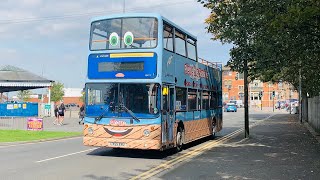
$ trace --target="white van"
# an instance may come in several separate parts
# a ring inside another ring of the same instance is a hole
[[[237,105],[238,108],[243,108],[244,106],[243,102],[241,101],[243,100],[230,100],[229,103],[233,103]]]

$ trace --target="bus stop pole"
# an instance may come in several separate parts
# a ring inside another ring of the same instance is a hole
[[[244,93],[245,91],[244,96],[244,100],[245,114],[244,119],[245,117],[245,138],[249,138],[249,117],[248,96],[248,62],[246,58],[244,60]]]
[[[272,104],[273,108],[273,112],[274,112],[275,106],[274,99],[274,95],[273,98],[273,106]],[[280,104],[279,105],[280,107]]]

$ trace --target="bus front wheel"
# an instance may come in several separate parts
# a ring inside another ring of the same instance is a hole
[[[216,137],[216,131],[215,133],[216,129],[215,130],[216,126],[216,119],[213,119],[212,124],[212,132],[211,139],[215,139]]]
[[[176,136],[176,151],[179,152],[182,150],[183,142],[183,129],[180,127],[179,126]]]

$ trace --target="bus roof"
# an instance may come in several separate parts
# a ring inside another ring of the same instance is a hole
[[[124,17],[154,17],[164,21],[178,29],[184,33],[188,36],[195,40],[197,40],[196,36],[193,35],[187,31],[171,21],[157,13],[122,13],[120,14],[114,14],[110,15],[102,16],[95,17],[91,19],[91,22],[100,20],[105,19],[119,18]]]

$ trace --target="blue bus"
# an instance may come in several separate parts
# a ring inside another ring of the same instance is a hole
[[[163,150],[175,147],[179,152],[183,145],[201,138],[214,135],[222,129],[222,65],[208,62],[197,57],[197,38],[167,19],[158,14],[120,14],[94,18],[91,23],[88,62],[88,70],[85,88],[86,100],[86,112],[83,143],[88,146],[134,149],[146,149]]]

